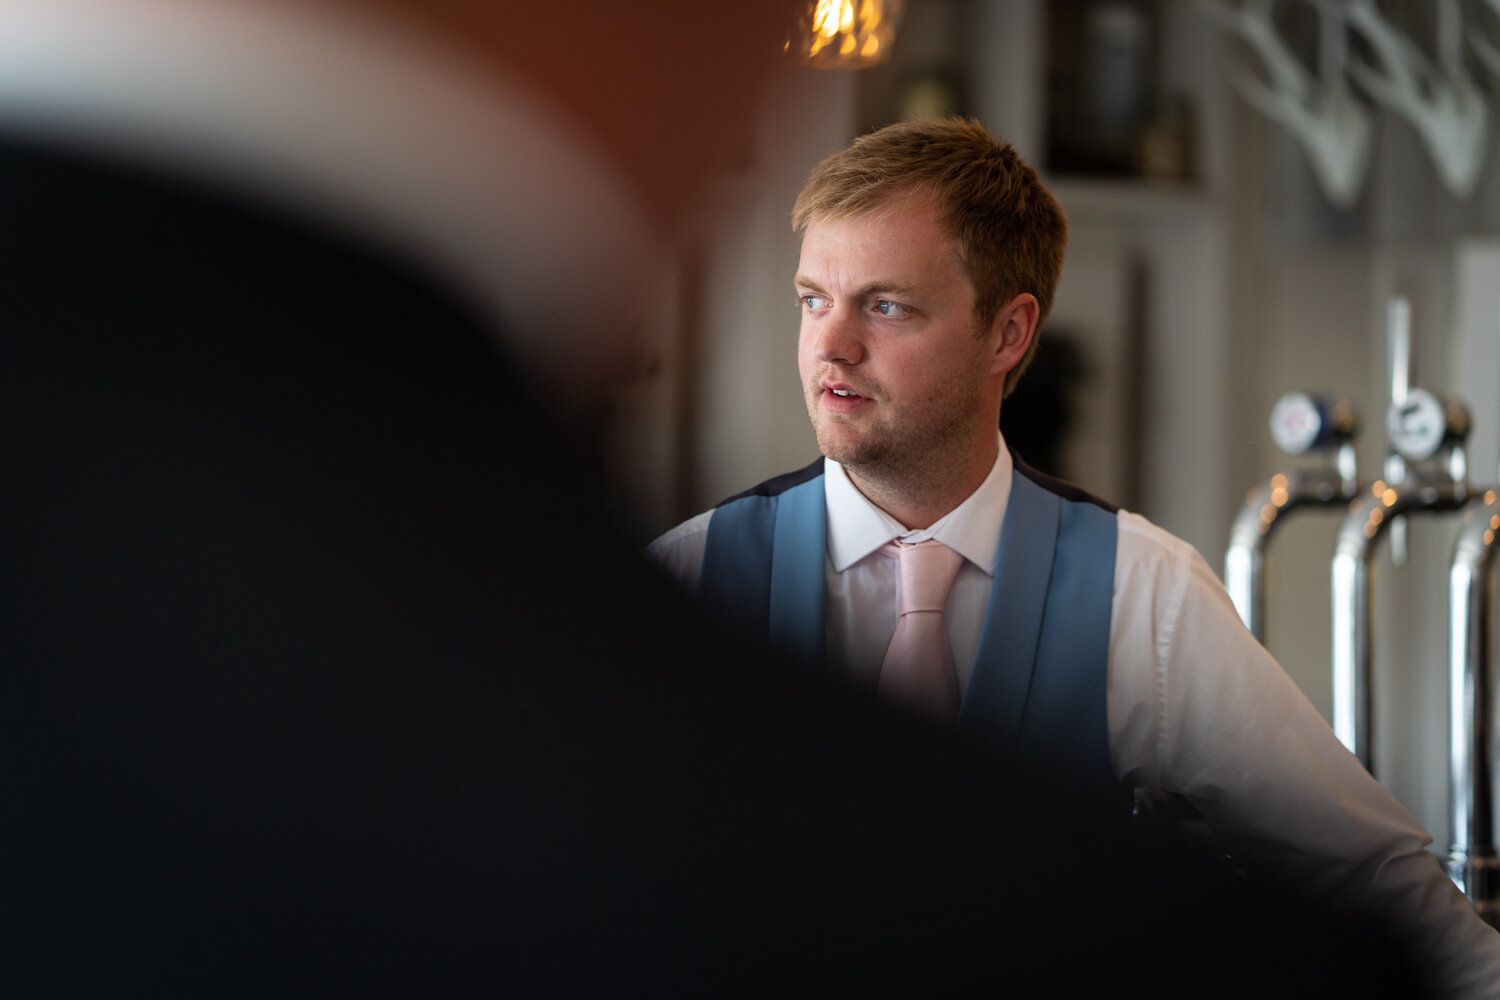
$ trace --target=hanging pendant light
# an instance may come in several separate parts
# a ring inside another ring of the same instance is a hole
[[[902,10],[903,0],[812,0],[803,7],[785,47],[786,52],[808,66],[821,69],[856,69],[876,65],[889,56]]]

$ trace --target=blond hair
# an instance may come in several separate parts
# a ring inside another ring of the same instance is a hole
[[[867,134],[816,166],[792,210],[792,226],[800,234],[812,222],[861,216],[886,205],[903,193],[918,190],[934,194],[944,211],[943,220],[956,241],[975,294],[974,319],[981,332],[989,329],[1001,307],[1022,292],[1030,292],[1039,302],[1038,329],[1050,311],[1068,237],[1067,217],[1034,168],[1021,159],[1009,143],[999,143],[973,119],[950,118],[901,122]],[[1035,354],[1038,338],[1034,336],[1023,360],[1005,376],[1004,394],[1008,395]]]

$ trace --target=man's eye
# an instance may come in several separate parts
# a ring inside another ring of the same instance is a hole
[[[800,304],[809,309],[820,309],[824,307],[827,302],[826,298],[820,295],[810,294],[800,296]]]
[[[906,308],[898,303],[887,300],[878,300],[875,304],[875,309],[883,315],[888,316],[896,316],[906,314]]]

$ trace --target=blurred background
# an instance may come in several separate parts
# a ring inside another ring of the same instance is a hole
[[[1267,422],[1278,396],[1305,388],[1348,398],[1361,418],[1354,444],[1362,485],[1380,477],[1387,455],[1386,417],[1392,383],[1386,307],[1395,295],[1411,304],[1411,384],[1463,399],[1474,415],[1468,451],[1470,481],[1493,486],[1500,459],[1500,75],[1500,5],[1485,2],[1203,3],[1185,0],[906,0],[885,61],[855,69],[812,68],[788,57],[775,67],[751,149],[715,183],[703,225],[682,246],[647,377],[620,397],[609,434],[612,488],[642,541],[751,484],[806,463],[816,454],[796,376],[797,313],[790,285],[799,250],[787,213],[810,167],[864,131],[909,115],[971,114],[1040,168],[1071,219],[1072,235],[1063,278],[1037,363],[1004,411],[1008,438],[1034,464],[1137,511],[1190,542],[1221,573],[1232,520],[1250,488],[1304,460],[1278,451]],[[1374,568],[1376,774],[1448,848],[1447,572],[1457,517],[1411,517],[1401,566],[1381,547]],[[1275,535],[1266,557],[1266,642],[1325,717],[1330,717],[1330,563],[1343,505],[1292,517]]]

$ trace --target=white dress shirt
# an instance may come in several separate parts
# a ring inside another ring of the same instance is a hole
[[[1183,794],[1202,812],[1227,850],[1271,861],[1305,884],[1392,919],[1431,956],[1454,997],[1500,997],[1500,935],[1484,924],[1429,851],[1427,831],[1349,753],[1301,691],[1243,625],[1218,577],[1195,549],[1136,514],[1119,511],[1107,683],[1108,744],[1116,773],[1129,786],[1155,787]],[[937,539],[965,556],[943,614],[962,689],[967,687],[982,628],[1014,470],[1003,439],[995,466],[975,493],[929,528],[910,532],[862,495],[838,463],[824,459],[829,548],[825,568],[828,661],[847,664],[856,679],[873,685],[899,613],[897,562],[877,551],[886,541]],[[710,516],[707,511],[653,541],[647,554],[691,590],[697,586]]]

